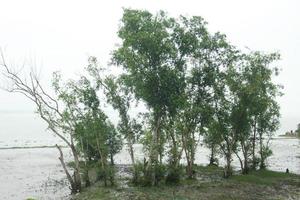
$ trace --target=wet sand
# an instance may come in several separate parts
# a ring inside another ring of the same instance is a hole
[[[20,200],[28,198],[43,199],[68,199],[69,191],[68,184],[58,158],[58,150],[55,148],[34,148],[30,149],[0,149],[0,200]],[[70,157],[67,149],[64,149],[67,161]]]

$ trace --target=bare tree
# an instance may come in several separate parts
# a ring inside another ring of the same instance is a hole
[[[22,74],[25,76],[23,78],[20,74],[21,71],[17,71],[7,64],[3,51],[1,49],[1,60],[0,64],[3,77],[4,77],[9,81],[9,85],[3,89],[6,91],[13,93],[19,93],[23,95],[34,103],[36,107],[36,110],[39,115],[47,124],[49,129],[57,136],[64,141],[67,146],[71,149],[75,165],[73,177],[70,173],[68,169],[64,160],[63,153],[60,146],[56,145],[56,146],[59,151],[60,155],[59,159],[67,176],[69,182],[71,186],[71,192],[74,193],[80,192],[81,188],[81,181],[79,163],[79,152],[75,149],[74,138],[76,122],[73,112],[71,104],[71,99],[65,98],[63,100],[63,105],[60,101],[62,95],[60,90],[55,87],[55,80],[53,83],[56,93],[55,95],[51,95],[45,91],[41,84],[38,75],[32,68],[28,74]],[[59,77],[56,77],[56,81],[57,81]]]

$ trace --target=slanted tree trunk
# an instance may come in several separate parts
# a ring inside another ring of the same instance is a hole
[[[63,153],[61,149],[61,147],[59,147],[56,143],[56,146],[59,151],[60,155],[59,159],[66,175],[67,175],[67,178],[71,186],[70,189],[71,189],[71,193],[74,194],[78,192],[77,184],[75,182],[69,172],[67,168],[64,160]]]
[[[79,156],[77,151],[74,145],[72,140],[71,146],[71,150],[73,155],[75,165],[74,172],[74,181],[76,185],[76,189],[79,190],[76,192],[80,192],[81,190],[81,180],[80,169]]]
[[[241,170],[244,175],[244,166],[242,158],[240,157],[237,151],[234,151],[234,153],[237,157],[240,163]]]

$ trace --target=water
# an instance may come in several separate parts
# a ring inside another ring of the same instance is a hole
[[[59,154],[57,148],[17,148],[21,147],[52,146],[56,144],[62,145],[64,144],[59,138],[54,136],[51,132],[46,130],[47,126],[36,114],[23,112],[21,113],[0,113],[0,199],[18,200],[27,198],[46,199],[66,199],[70,193],[68,188],[69,186],[58,158]],[[70,154],[68,149],[64,148],[65,159],[70,161]]]
[[[56,148],[25,148],[12,149],[12,147],[52,146],[56,144],[64,144],[58,138],[53,136],[49,131],[46,131],[46,124],[41,121],[36,115],[29,113],[7,113],[5,114],[0,114],[0,199],[5,199],[14,200],[25,199],[30,197],[38,199],[68,199],[69,193],[69,186],[62,168],[58,159],[58,152]],[[290,172],[300,174],[300,139],[276,138],[271,141],[271,148],[274,154],[268,160],[268,168],[277,171],[285,171],[288,167]],[[203,146],[199,146],[196,155],[196,163],[204,165],[208,163],[209,150]],[[130,157],[125,147],[120,153],[115,156],[115,162],[118,164],[130,164]],[[141,144],[135,144],[135,155],[137,159],[143,160],[143,153]],[[70,151],[66,148],[63,149],[67,161],[71,159]],[[233,163],[235,169],[239,169],[239,163],[236,158]]]
[[[53,148],[38,148],[34,149],[10,149],[0,150],[0,199],[5,200],[18,200],[30,198],[41,199],[67,199],[69,194],[68,183],[59,161],[57,149]],[[70,157],[66,149],[64,149],[67,158]]]
[[[63,144],[61,140],[57,137],[53,135],[50,131],[47,130],[47,126],[45,122],[40,119],[37,114],[26,112],[16,113],[12,112],[12,113],[6,112],[8,113],[0,113],[0,148],[17,147],[45,146],[50,146],[56,144]]]

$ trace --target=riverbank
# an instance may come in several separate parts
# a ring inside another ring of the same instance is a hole
[[[56,148],[48,148],[43,142],[38,146],[33,146],[29,147],[21,143],[10,147],[5,143],[0,143],[0,200],[17,200],[29,198],[40,199],[47,199],[64,200],[69,199],[70,195],[69,185],[64,172],[58,158],[59,154]],[[273,154],[268,160],[268,169],[284,173],[287,167],[291,173],[300,174],[300,140],[298,139],[274,138],[271,142],[271,147]],[[208,160],[209,150],[204,147],[206,146],[198,146],[196,154],[196,164],[204,166],[208,164]],[[115,163],[118,165],[126,165],[130,164],[130,157],[126,148],[125,148],[115,156]],[[144,156],[142,146],[138,144],[134,144],[135,155],[138,160],[143,160]],[[72,157],[68,148],[63,148],[65,158],[67,162],[72,160]],[[239,170],[239,162],[235,159],[233,162],[233,166],[235,170]],[[223,159],[220,157],[220,165],[223,166]],[[235,187],[233,184],[231,187]]]
[[[98,183],[91,187],[86,189],[80,194],[73,197],[74,200],[127,200],[136,200],[140,199],[147,200],[159,200],[189,199],[194,200],[198,199],[227,200],[234,199],[245,200],[256,199],[260,200],[273,199],[300,199],[300,175],[290,174],[265,170],[256,171],[246,175],[235,175],[228,179],[222,178],[222,169],[217,167],[202,167],[200,166],[196,168],[197,180],[183,180],[180,184],[174,185],[167,185],[163,183],[156,187],[140,187],[131,185],[129,179],[119,177],[117,186],[111,187],[104,187]]]

